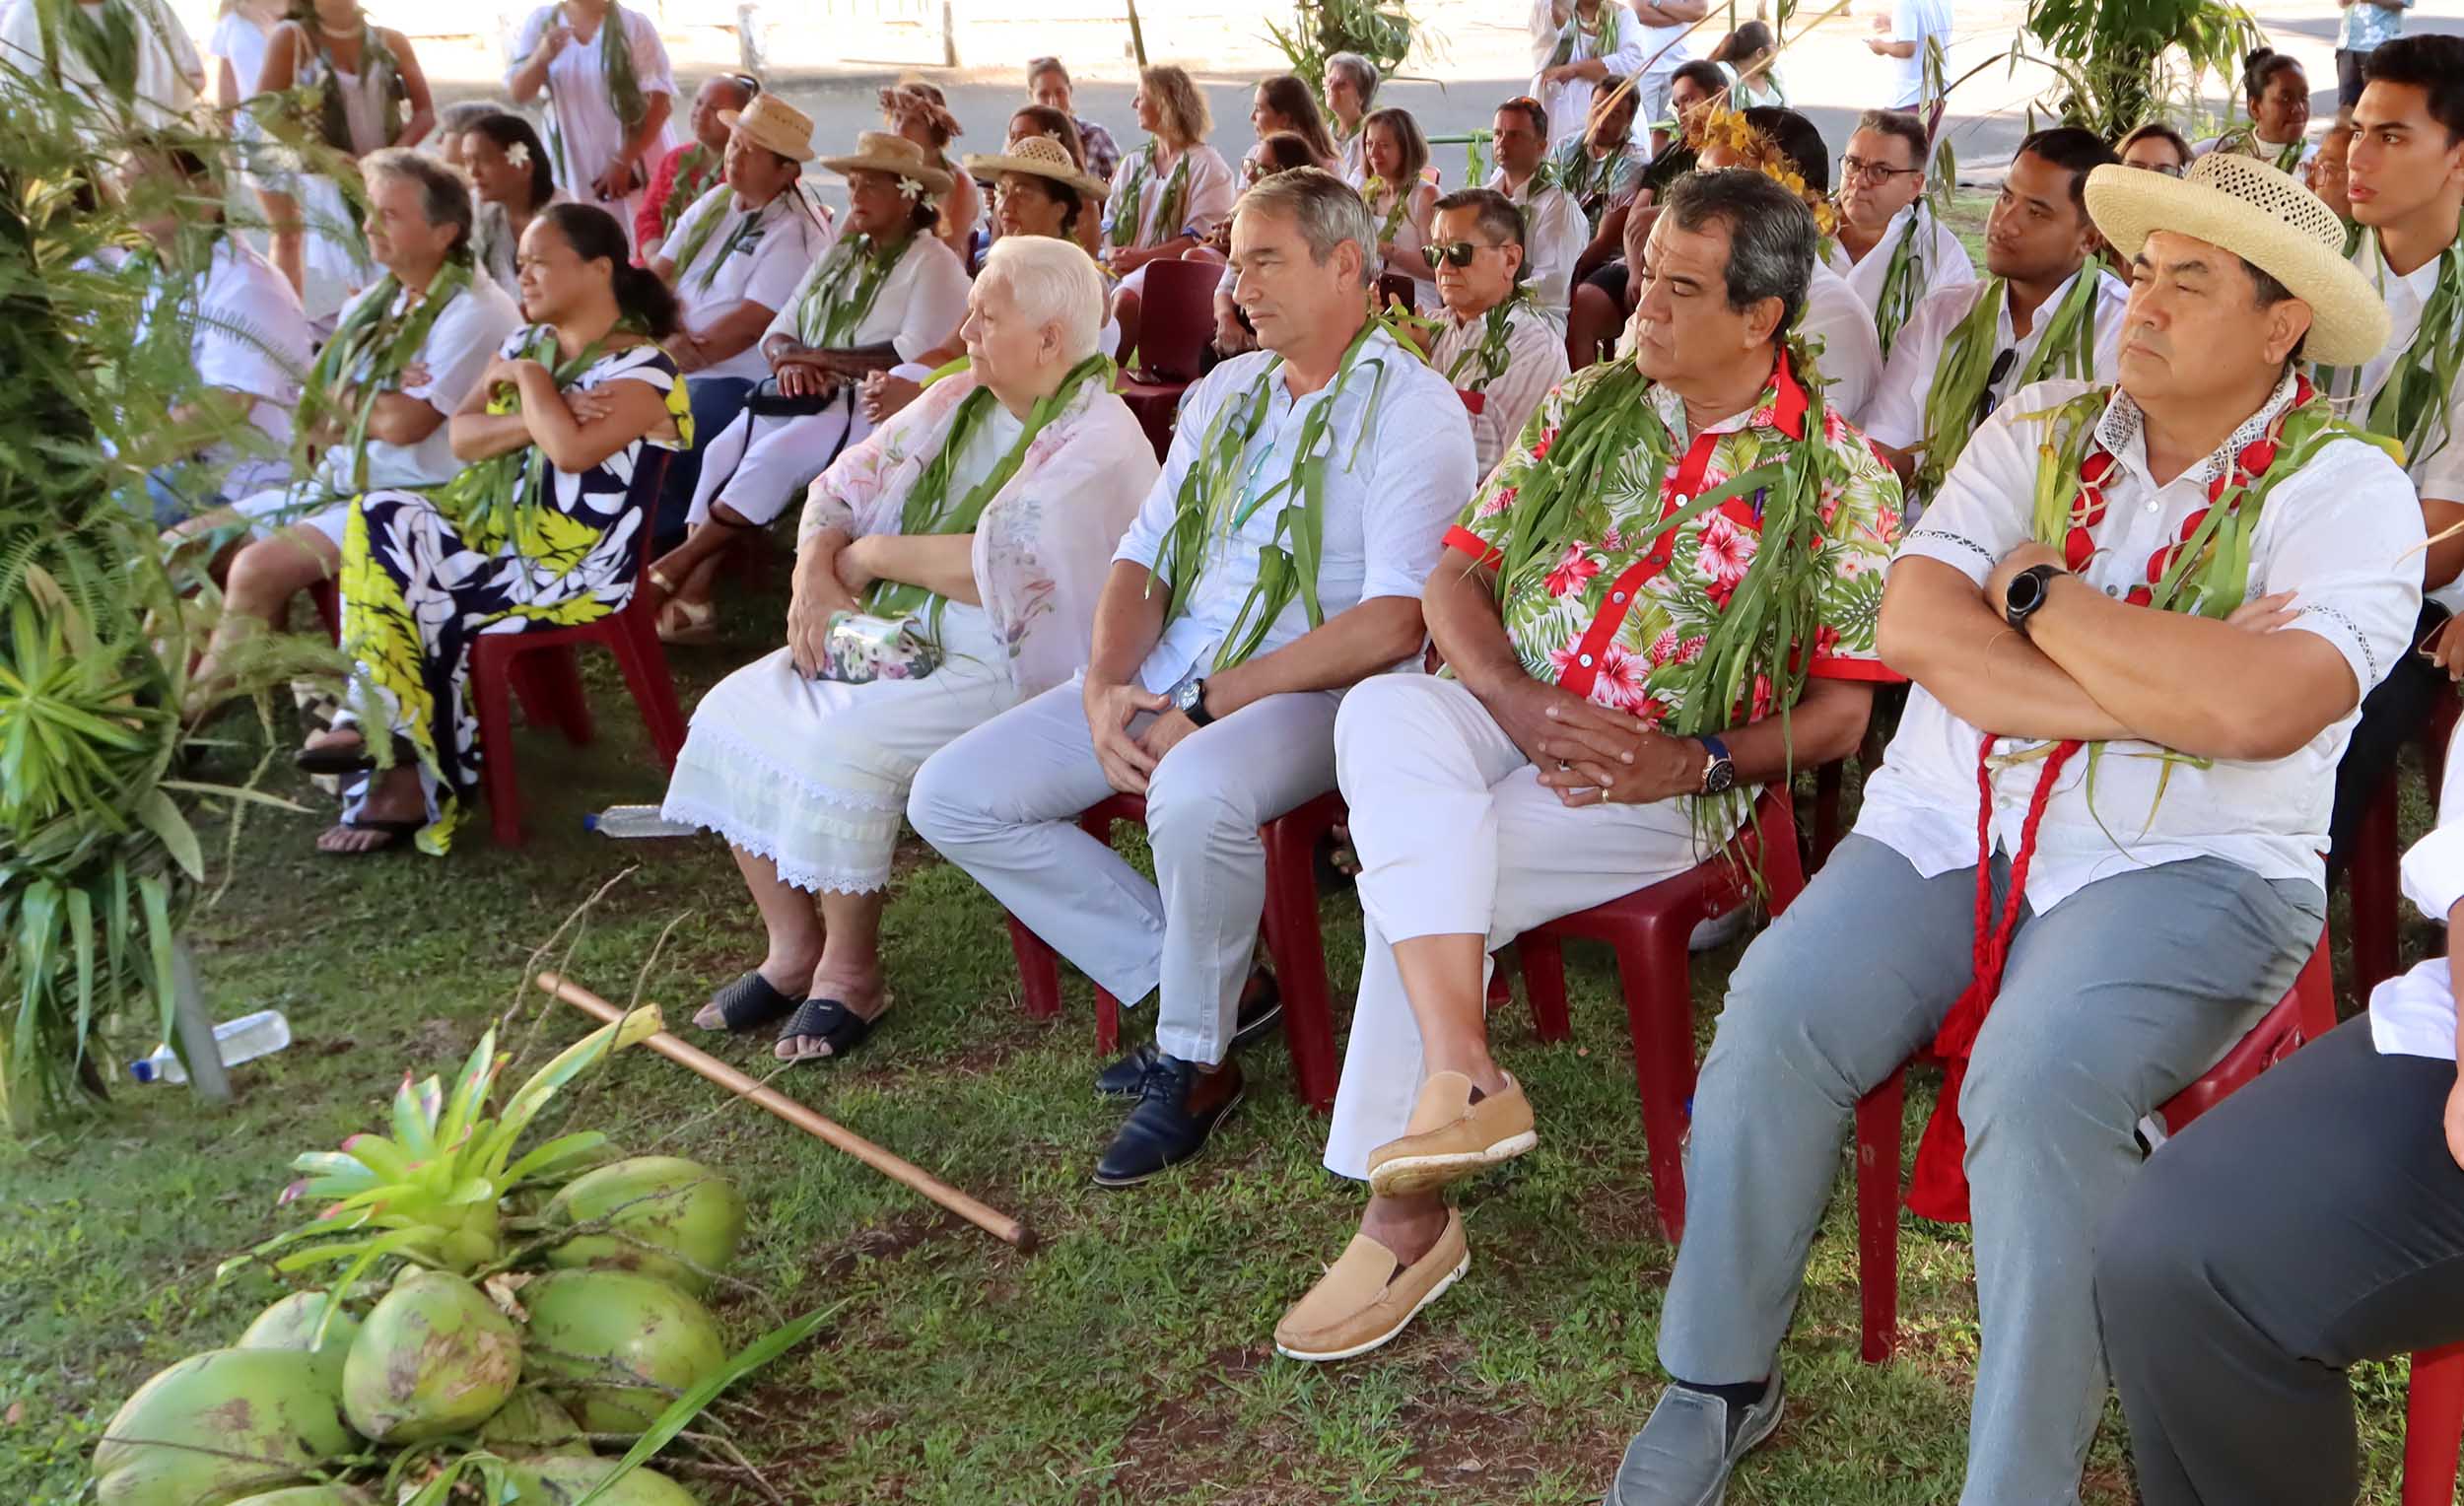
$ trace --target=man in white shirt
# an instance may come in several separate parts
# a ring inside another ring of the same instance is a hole
[[[1888,17],[1875,16],[1876,34],[1865,39],[1870,52],[1895,60],[1889,109],[1926,112],[1929,133],[1943,104],[1940,96],[1927,93],[1926,60],[1929,47],[1949,51],[1953,24],[1953,0],[1893,0]]]
[[[1538,302],[1561,324],[1570,299],[1574,266],[1590,239],[1589,224],[1575,196],[1555,183],[1553,173],[1545,171],[1547,116],[1539,103],[1530,97],[1519,97],[1501,103],[1494,115],[1492,149],[1497,165],[1484,185],[1498,191],[1524,213],[1527,276]]]
[[[2095,1297],[2113,1377],[2131,1426],[2131,1453],[2145,1506],[2300,1506],[2361,1499],[2362,1476],[2348,1370],[2362,1360],[2388,1360],[2464,1341],[2464,1081],[2460,1082],[2454,947],[2464,934],[2464,748],[2449,746],[2436,825],[2402,859],[2403,891],[2425,917],[2446,924],[2446,947],[2372,990],[2366,1012],[2302,1049],[2160,1146],[2106,1224],[2096,1249]]]
[[[721,109],[718,119],[730,129],[719,182],[682,212],[650,266],[678,295],[681,325],[666,347],[687,379],[696,443],[692,450],[671,456],[662,483],[656,530],[661,536],[681,535],[700,478],[704,448],[741,414],[750,391],[771,372],[759,342],[831,240],[825,212],[802,190],[801,166],[814,157],[811,120],[774,93],[755,96],[742,111]]]
[[[1491,189],[1464,189],[1439,200],[1427,248],[1441,304],[1438,335],[1428,362],[1460,393],[1471,416],[1477,477],[1485,478],[1551,387],[1568,374],[1562,334],[1534,307],[1524,281],[1524,227],[1521,212]]]
[[[134,222],[149,244],[144,254],[147,285],[135,334],[139,347],[172,344],[184,350],[188,374],[145,481],[156,524],[167,528],[193,514],[290,479],[291,417],[311,353],[311,334],[296,290],[222,221],[222,182],[192,150],[144,141],[134,149],[122,179]]]
[[[1240,301],[1265,349],[1221,364],[1186,396],[1165,469],[1120,548],[1096,617],[1092,658],[1082,682],[1056,688],[953,742],[922,767],[908,805],[914,828],[1103,989],[1128,1003],[1159,994],[1156,1047],[1138,1073],[1138,1104],[1094,1172],[1099,1185],[1131,1186],[1197,1154],[1242,1094],[1242,1073],[1228,1056],[1265,902],[1265,856],[1258,826],[1335,787],[1333,723],[1346,688],[1369,676],[1416,665],[1425,637],[1418,597],[1447,526],[1475,486],[1470,425],[1446,380],[1368,319],[1365,291],[1374,279],[1375,226],[1357,195],[1330,173],[1308,168],[1266,178],[1239,201],[1231,245]],[[1157,880],[1150,882],[1073,819],[1115,791],[1143,795]],[[1317,553],[1314,581],[1295,561]]]
[[[2389,42],[2370,55],[2350,140],[2349,184],[2353,215],[2361,228],[2354,261],[2388,304],[2393,326],[2386,347],[2365,365],[2320,372],[2321,385],[2362,426],[2403,444],[2428,531],[2434,538],[2464,522],[2464,38],[2426,34]],[[2464,536],[2438,538],[2423,556],[2426,600],[2413,642],[2427,645],[2436,660],[2406,654],[2367,701],[2339,775],[2330,857],[2331,872],[2342,868],[2363,817],[2438,698],[2453,694],[2446,682],[2464,668],[2464,634],[2453,615],[2464,602]],[[2452,376],[2440,391],[2441,369]]]
[[[1931,292],[1975,281],[1974,269],[1958,237],[1935,215],[1925,195],[1929,151],[1925,126],[1911,113],[1894,110],[1865,112],[1842,155],[1841,218],[1826,260],[1875,313],[1878,337],[1885,360],[1916,303]]]
[[[1914,681],[1906,714],[1850,838],[1740,964],[1695,1094],[1684,1235],[1663,1311],[1659,1354],[1673,1380],[1608,1493],[1611,1506],[1670,1506],[1715,1498],[1730,1469],[1778,1422],[1781,1346],[1857,1101],[1928,1046],[1948,1066],[1941,1104],[1918,1159],[1910,1205],[1944,1219],[1973,1215],[1981,1329],[1963,1506],[2073,1501],[2106,1390],[2089,1281],[2097,1231],[2141,1165],[2137,1122],[2215,1062],[2284,993],[2319,941],[2326,905],[2320,856],[2333,767],[2363,694],[2404,648],[2418,600],[2420,515],[2400,469],[2352,432],[2297,375],[2300,359],[2353,360],[2384,342],[2385,309],[2342,254],[2342,225],[2324,204],[2249,159],[2218,156],[2179,179],[2110,165],[2091,173],[2087,200],[2101,236],[2137,267],[2116,389],[2050,381],[2019,394],[1981,429],[1892,567],[1878,628],[1883,659]]]
[[[1909,318],[1867,412],[1867,433],[1911,486],[1908,500],[1912,520],[1955,461],[1969,437],[2007,394],[2050,376],[2112,382],[2129,289],[2102,269],[2083,192],[2089,172],[2118,159],[2102,139],[2082,128],[2059,127],[2037,132],[2021,143],[1986,224],[1988,279],[1940,289],[1922,299]]]
[[[323,450],[313,473],[293,485],[260,491],[183,527],[188,535],[237,523],[253,533],[227,565],[224,617],[192,680],[211,691],[224,654],[240,636],[281,626],[295,593],[338,573],[347,514],[357,495],[380,488],[423,488],[448,481],[460,470],[445,423],[463,403],[522,318],[511,297],[471,264],[472,204],[466,179],[440,162],[405,149],[373,153],[361,164],[370,202],[365,231],[372,257],[386,276],[343,308],[331,350],[316,372],[327,387],[310,445]],[[393,343],[416,322],[426,329],[415,350],[396,350]]]
[[[45,80],[76,96],[87,111],[83,128],[99,143],[116,144],[123,129],[154,131],[190,124],[205,84],[204,67],[190,35],[172,8],[159,0],[75,0],[56,12],[83,24],[55,29],[46,25],[53,12],[35,0],[18,0],[0,8],[0,92],[20,87],[14,76]],[[125,36],[124,52],[112,42],[115,32]]]

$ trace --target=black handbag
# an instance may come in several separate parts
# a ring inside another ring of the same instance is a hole
[[[785,418],[818,415],[843,397],[844,385],[824,394],[787,395],[781,391],[777,376],[762,378],[747,398],[745,411],[755,418]]]

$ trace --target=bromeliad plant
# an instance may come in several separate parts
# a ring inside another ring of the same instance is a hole
[[[388,1133],[354,1134],[339,1150],[304,1153],[292,1165],[306,1176],[285,1190],[283,1202],[309,1197],[337,1198],[315,1221],[276,1237],[223,1266],[218,1276],[265,1260],[283,1274],[339,1263],[344,1265],[316,1326],[320,1335],[359,1277],[387,1258],[466,1275],[494,1264],[505,1256],[502,1201],[526,1187],[569,1179],[605,1149],[607,1136],[592,1130],[562,1135],[516,1156],[516,1143],[556,1093],[609,1054],[653,1035],[662,1027],[655,1006],[646,1006],[575,1043],[530,1077],[495,1118],[487,1117],[489,1095],[506,1063],[493,1027],[482,1037],[448,1091],[435,1075],[415,1082],[407,1071],[393,1100]]]

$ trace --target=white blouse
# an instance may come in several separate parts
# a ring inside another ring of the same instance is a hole
[[[723,217],[696,248],[691,263],[674,268],[673,282],[687,324],[696,324],[710,314],[747,301],[777,313],[786,308],[831,239],[826,214],[808,199],[800,184],[790,186],[758,211],[748,231],[733,189],[721,182],[688,206],[662,244],[662,251],[682,251],[714,215]],[[758,340],[740,352],[692,376],[761,380],[771,371]]]
[[[607,90],[601,54],[602,36],[595,30],[587,39],[577,34],[548,65],[546,87],[550,100],[550,150],[557,153],[556,175],[559,186],[571,197],[587,203],[596,199],[589,186],[625,145],[626,133]],[[644,98],[664,93],[672,102],[676,93],[669,58],[652,20],[628,6],[609,14],[621,16],[639,86]],[[651,168],[678,142],[673,110],[640,160],[637,187],[624,200],[604,205],[616,217],[631,241],[637,212]],[[513,75],[535,53],[544,37],[561,20],[561,6],[550,5],[530,13],[517,33],[506,78],[509,91]]]

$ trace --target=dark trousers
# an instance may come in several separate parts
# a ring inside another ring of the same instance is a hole
[[[2335,52],[2338,74],[2338,102],[2340,109],[2349,109],[2358,103],[2364,87],[2363,68],[2369,53],[2365,51],[2340,48]]]
[[[702,468],[702,458],[707,445],[740,415],[756,383],[745,377],[693,376],[686,378],[694,428],[694,444],[690,451],[672,454],[663,478],[653,532],[654,549],[661,553],[682,540]]]
[[[2330,830],[2329,879],[2342,872],[2368,807],[2392,775],[2403,748],[2416,737],[2440,696],[2453,693],[2444,673],[2415,650],[2449,617],[2445,607],[2425,602],[2411,645],[2381,682],[2363,698],[2361,716],[2338,769]]]
[[[2133,1184],[2098,1240],[2094,1288],[2108,1362],[2131,1425],[2131,1445],[2145,1506],[2338,1506],[2355,1500],[2361,1478],[2347,1366],[2464,1339],[2464,1177],[2444,1141],[2442,1111],[2458,1074],[2448,1061],[2377,1054],[2364,1016],[2308,1046],[2163,1145]]]

